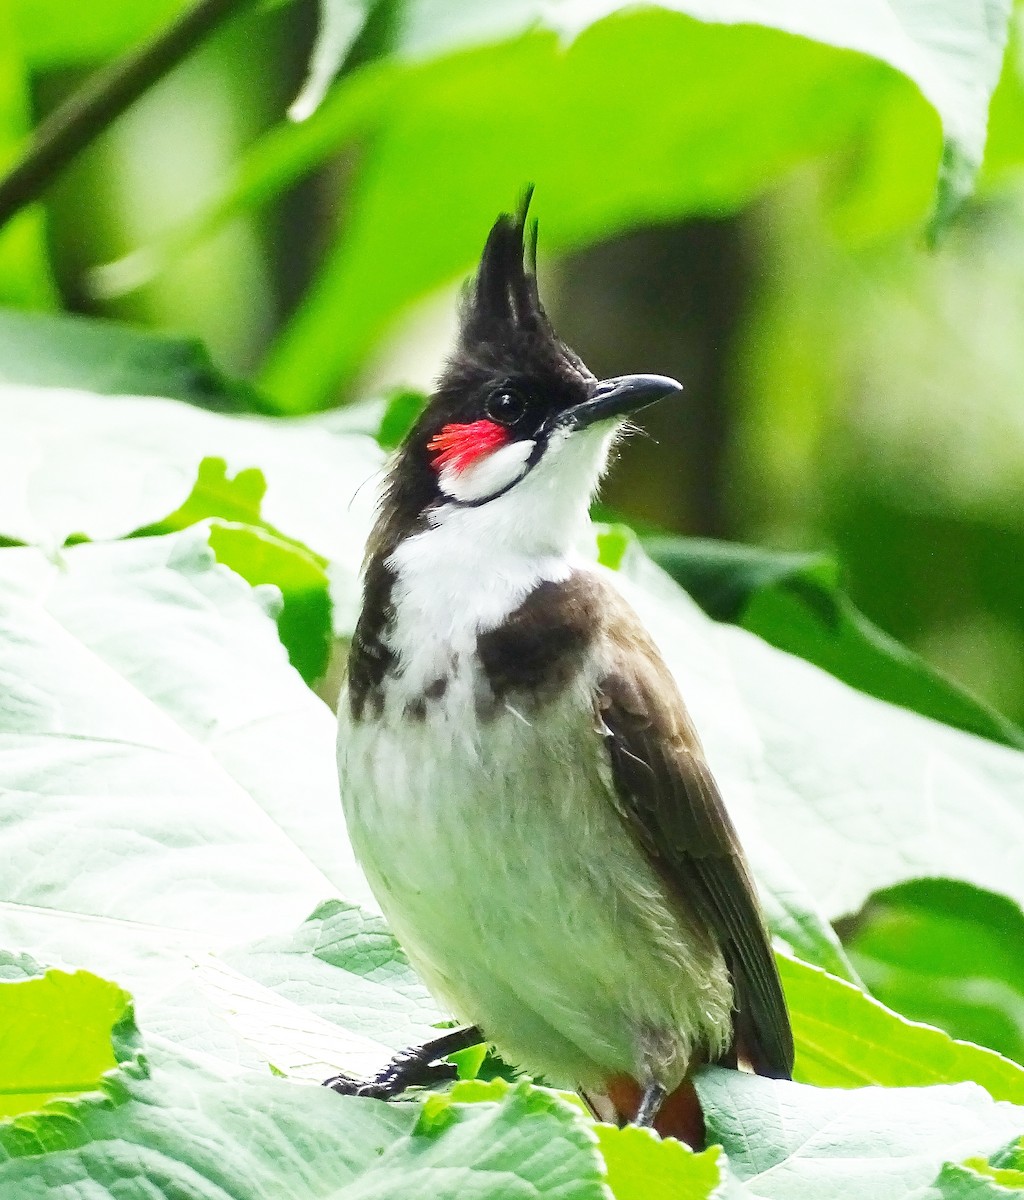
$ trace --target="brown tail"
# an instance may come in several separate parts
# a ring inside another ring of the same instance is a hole
[[[704,1149],[706,1137],[704,1118],[695,1089],[690,1081],[685,1081],[666,1098],[654,1122],[654,1128],[662,1137],[672,1137],[684,1142],[696,1151]],[[607,1099],[611,1104],[620,1123],[630,1123],[635,1117],[644,1091],[637,1082],[629,1076],[621,1075],[608,1080],[605,1091]]]

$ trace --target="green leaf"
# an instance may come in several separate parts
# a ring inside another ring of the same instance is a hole
[[[12,0],[13,17],[21,47],[34,69],[44,69],[90,63],[119,54],[160,29],[185,6],[185,0],[148,0],[143,4],[125,3],[121,0],[95,0],[75,11],[71,20],[63,0]]]
[[[983,1085],[994,1098],[1024,1105],[1024,1068],[988,1049],[954,1040],[938,1029],[906,1020],[849,983],[823,974],[818,968],[780,956],[779,967],[794,1026],[797,1051],[796,1079],[822,1087],[920,1086],[971,1081]]]
[[[1024,1171],[1024,1136],[1011,1142],[992,1157],[990,1165],[997,1168]]]
[[[39,977],[44,974],[43,968],[28,955],[23,953],[15,953],[0,949],[0,981],[7,982]]]
[[[524,1083],[487,1103],[461,1104],[439,1097],[422,1108],[336,1096],[331,1092],[243,1074],[231,1078],[155,1039],[147,1048],[146,1061],[129,1062],[103,1081],[104,1096],[65,1101],[0,1125],[0,1200],[34,1200],[67,1189],[88,1187],[90,1196],[122,1200],[149,1200],[156,1186],[168,1194],[192,1197],[282,1195],[357,1200],[400,1195],[479,1200],[525,1195],[563,1200],[603,1200],[603,1170],[594,1137],[579,1111],[549,1092]]]
[[[991,1153],[1024,1125],[1024,1108],[994,1102],[982,1088],[969,1084],[924,1088],[864,1088],[849,1090],[818,1088],[717,1069],[700,1072],[695,1081],[705,1115],[709,1139],[723,1143],[731,1169],[745,1188],[737,1193],[765,1200],[807,1200],[834,1196],[849,1200],[938,1200],[944,1193],[931,1190],[948,1162],[986,1151],[965,1148],[988,1146]]]
[[[132,1037],[126,1035],[133,1021],[129,996],[116,985],[82,970],[72,974],[50,970],[42,977],[0,982],[0,1118],[38,1109],[50,1099],[97,1091],[102,1076],[127,1056]]]
[[[358,606],[358,573],[373,514],[374,490],[363,486],[379,468],[382,455],[370,437],[335,434],[315,421],[290,421],[214,414],[163,398],[109,397],[82,391],[13,385],[0,386],[0,422],[6,434],[0,444],[0,535],[53,550],[74,536],[102,540],[122,537],[139,530],[171,529],[210,515],[261,526],[272,539],[249,543],[251,572],[256,578],[257,553],[278,558],[274,566],[301,566],[269,543],[285,541],[298,551],[304,576],[327,560],[336,622],[350,626]],[[301,662],[313,662],[304,650]]]
[[[606,1200],[603,1168],[593,1134],[576,1108],[549,1091],[524,1082],[511,1087],[499,1102],[458,1103],[439,1096],[426,1101],[411,1137],[391,1146],[352,1198],[386,1200],[397,1195],[422,1196],[437,1200],[489,1200],[507,1196],[554,1197],[576,1200]]]
[[[720,1147],[711,1147],[698,1155],[675,1139],[661,1140],[653,1131],[632,1126],[620,1128],[600,1124],[595,1127],[607,1172],[607,1182],[616,1200],[708,1200],[716,1194],[725,1174]]]
[[[950,1163],[945,1165],[934,1183],[929,1187],[913,1193],[913,1200],[1012,1200],[1015,1196],[1019,1200],[1021,1189],[1013,1185],[1005,1187],[986,1173],[977,1171],[968,1166]]]
[[[1006,898],[953,880],[916,880],[887,890],[873,897],[860,915],[851,921],[845,944],[872,992],[885,1003],[912,1018],[940,1026],[954,1036],[988,1046],[1013,1059],[1024,1062],[1024,966],[1019,949],[1024,942],[1024,917],[1018,905]]]
[[[51,307],[55,301],[55,290],[48,263],[45,231],[42,211],[37,210],[18,213],[0,233],[0,303],[36,308]],[[0,174],[12,166],[22,149],[31,128],[32,101],[29,76],[18,39],[15,18],[8,5],[0,5]],[[3,339],[0,335],[0,359],[2,359]]]
[[[20,1119],[0,1132],[0,1199],[32,1200],[81,1189],[102,1200],[149,1200],[157,1187],[165,1194],[194,1197],[274,1195],[346,1196],[387,1145],[408,1135],[414,1114],[374,1102],[349,1101],[320,1089],[299,1087],[277,1079],[237,1078],[228,1080],[170,1052],[154,1053],[152,1073],[124,1070],[103,1102],[75,1101]]]
[[[666,576],[638,551],[627,554],[622,570],[609,576],[636,609],[677,677],[743,841],[758,870],[762,856],[780,863],[826,917],[834,919],[859,910],[874,891],[916,877],[952,877],[1024,902],[1024,754],[891,705],[854,690],[806,662],[778,651],[744,630],[712,621]]]
[[[321,679],[327,670],[333,644],[332,611],[329,579],[324,561],[303,546],[262,528],[215,521],[210,528],[209,542],[219,562],[231,568],[251,585],[270,584],[282,591],[282,606],[277,618],[278,632],[292,664],[310,685]]]
[[[178,531],[214,517],[208,537],[218,561],[232,568],[251,585],[270,584],[281,590],[282,604],[277,620],[279,633],[292,663],[309,684],[323,678],[327,668],[333,643],[332,612],[327,560],[273,527],[261,517],[261,505],[267,489],[263,473],[254,467],[240,471],[231,479],[223,458],[205,458],[200,462],[196,483],[181,506],[159,522],[135,531],[132,536],[154,536]]]
[[[983,1176],[988,1176],[998,1184],[1004,1187],[1024,1192],[1024,1170],[996,1166],[980,1158],[973,1158],[965,1161],[963,1166]],[[1020,1145],[1019,1140],[1015,1145]]]
[[[0,885],[8,942],[46,962],[85,966],[120,979],[151,1008],[157,997],[162,1029],[186,1045],[251,1065],[271,1061],[290,1072],[324,1076],[339,1065],[365,1071],[380,1065],[390,1046],[339,1028],[272,989],[279,976],[267,957],[267,980],[246,974],[210,953],[275,935],[299,940],[289,953],[294,969],[304,953],[315,957],[316,939],[302,920],[332,895],[374,905],[347,843],[337,791],[334,717],[290,668],[259,594],[214,560],[201,529],[169,537],[71,547],[56,564],[30,548],[0,553],[0,832],[9,852],[0,858]],[[438,1011],[431,1004],[418,1025],[407,1002],[407,1028],[427,1032]]]
[[[852,687],[951,725],[1024,750],[1024,732],[869,622],[841,589],[839,567],[825,556],[785,553],[705,540],[657,537],[642,538],[646,551],[694,597],[711,617],[743,626],[775,646],[816,664]]]
[[[378,914],[335,899],[320,905],[298,930],[272,935],[224,951],[220,958],[234,970],[273,989],[277,995],[360,1037],[397,1051],[438,1035],[434,1025],[446,1016],[411,969],[401,948]]]
[[[250,385],[227,378],[214,366],[205,347],[198,340],[172,336],[115,322],[65,314],[55,315],[1,310],[0,315],[0,383],[81,389],[106,395],[159,396],[182,400],[202,408],[225,412],[257,410],[264,405]]]
[[[734,211],[801,162],[828,154],[846,157],[842,203],[885,227],[920,220],[939,177],[936,223],[945,222],[966,193],[982,156],[987,105],[998,76],[1009,12],[1008,0],[986,0],[979,8],[890,0],[883,15],[800,0],[779,0],[753,7],[738,0],[685,0],[639,9],[598,0],[569,8],[538,3],[443,6],[422,1],[403,5],[394,55],[346,74],[317,113],[301,127],[272,130],[242,165],[234,188],[183,233],[186,245],[255,203],[265,203],[342,148],[360,145],[362,166],[347,205],[344,231],[265,372],[268,388],[286,412],[321,406],[355,372],[370,346],[413,299],[471,269],[491,221],[532,179],[546,247],[558,252],[642,223],[693,213]],[[344,49],[352,32],[351,9],[342,5]],[[162,248],[164,255],[180,253],[181,233]]]
[[[258,468],[252,467],[238,471],[233,477],[228,475],[227,462],[222,458],[206,457],[199,464],[197,477],[191,491],[179,507],[155,524],[135,530],[132,536],[155,536],[179,531],[210,518],[221,518],[238,524],[264,526],[269,533],[280,534],[261,519],[261,505],[267,489],[266,480]]]
[[[412,390],[400,390],[390,397],[383,413],[376,435],[378,443],[385,451],[395,450],[402,443],[426,405],[427,398],[423,393]]]

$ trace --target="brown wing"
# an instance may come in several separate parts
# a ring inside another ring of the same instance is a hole
[[[769,936],[742,849],[673,678],[633,613],[623,605],[608,631],[613,666],[599,686],[598,704],[622,814],[684,910],[704,922],[722,949],[734,986],[734,1042],[731,1053],[745,1058],[758,1074],[776,1078],[791,1078],[794,1052],[792,1033]]]

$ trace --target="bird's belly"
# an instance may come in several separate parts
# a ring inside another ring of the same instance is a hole
[[[564,1084],[596,1085],[614,1073],[654,1074],[670,1086],[680,1078],[695,1045],[722,1048],[729,1036],[731,991],[718,948],[680,919],[642,851],[635,845],[611,802],[598,737],[578,715],[588,711],[566,700],[532,723],[510,710],[481,726],[439,709],[418,721],[371,721],[342,729],[342,789],[351,841],[385,914],[424,980],[463,1019],[477,1024],[512,1062]],[[587,754],[569,753],[583,742]]]

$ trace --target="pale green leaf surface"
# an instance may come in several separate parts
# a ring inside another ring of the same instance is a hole
[[[0,949],[0,981],[8,982],[37,977],[43,974],[43,969],[30,955],[23,953],[17,953],[4,949]]]
[[[630,552],[621,571],[607,576],[621,587],[647,625],[676,676],[701,735],[711,763],[756,868],[763,843],[778,856],[826,915],[832,918],[858,911],[872,891],[906,879],[924,876],[959,878],[1024,902],[1024,754],[862,695],[803,661],[777,651],[741,629],[712,622],[644,556]]]
[[[332,759],[333,718],[288,666],[272,625],[249,587],[214,561],[201,530],[179,536],[70,547],[57,564],[31,549],[10,549],[0,556],[2,708],[4,812],[19,829],[20,867],[5,856],[0,887],[8,899],[93,914],[159,921],[178,929],[238,937],[297,922],[334,889],[312,860],[335,872],[320,843],[343,838]],[[104,862],[103,888],[89,878],[93,861]],[[213,903],[211,876],[223,884],[219,902]],[[251,893],[251,879],[263,876],[261,895]],[[88,817],[89,840],[76,822]],[[148,849],[143,861],[131,852]]]
[[[340,900],[323,903],[299,928],[284,935],[271,935],[221,953],[222,960],[241,974],[261,981],[282,997],[328,1021],[397,1050],[437,1035],[431,1025],[447,1017],[414,973],[397,942],[380,915]]]
[[[851,1091],[817,1088],[710,1068],[696,1078],[711,1140],[724,1144],[731,1169],[750,1194],[762,1200],[914,1200],[938,1178],[946,1163],[977,1154],[991,1154],[1024,1125],[1024,1108],[994,1101],[983,1089],[970,1083],[926,1088],[863,1088]]]
[[[218,561],[230,567],[252,585],[273,584],[281,591],[282,604],[277,620],[279,634],[292,663],[309,684],[321,679],[326,670],[333,640],[331,589],[327,560],[298,541],[287,537],[262,518],[261,509],[267,486],[262,472],[256,468],[242,469],[231,479],[223,458],[203,458],[190,494],[177,509],[155,524],[134,531],[133,536],[152,536],[181,530],[212,518],[208,539]]]
[[[357,1184],[339,1194],[346,1200],[388,1200],[397,1195],[422,1196],[437,1200],[530,1200],[546,1196],[560,1200],[607,1200],[603,1169],[594,1134],[576,1109],[551,1092],[521,1083],[510,1089],[499,1103],[452,1103],[442,1096],[427,1100],[410,1138],[395,1142]]]
[[[383,455],[370,437],[340,437],[312,422],[221,415],[160,398],[97,395],[80,390],[0,385],[0,423],[5,435],[0,444],[0,535],[52,549],[71,535],[82,534],[97,540],[120,537],[141,527],[155,525],[181,506],[192,493],[203,459],[223,459],[230,476],[258,466],[267,484],[261,507],[262,518],[277,530],[331,561],[332,596],[338,622],[354,621],[357,599],[356,579],[372,516],[374,488],[365,485],[379,469]],[[230,511],[209,515],[238,516],[233,505]]]
[[[216,521],[210,527],[209,542],[219,562],[229,567],[252,585],[272,584],[282,592],[282,606],[277,618],[278,630],[291,662],[307,682],[311,684],[322,677],[327,669],[333,638],[330,582],[324,562],[302,545],[283,538],[265,529],[236,523]]]
[[[277,1078],[229,1078],[157,1039],[147,1039],[147,1061],[131,1063],[108,1080],[105,1099],[64,1101],[0,1127],[0,1200],[31,1200],[66,1193],[104,1200],[151,1200],[155,1196],[187,1196],[192,1200],[284,1196],[329,1200],[367,1200],[371,1197],[422,1196],[437,1200],[506,1200],[515,1197],[561,1200],[605,1200],[601,1164],[593,1134],[576,1111],[545,1091],[522,1084],[498,1102],[428,1108],[340,1097],[321,1088],[296,1086]]]
[[[0,310],[0,382],[44,387],[64,387],[110,395],[161,396],[187,401],[200,407],[226,411],[258,409],[260,401],[252,387],[224,375],[214,365],[204,345],[197,340],[111,321],[77,315]]]
[[[334,773],[334,718],[287,664],[272,622],[247,584],[217,564],[199,530],[175,536],[71,547],[56,564],[29,548],[0,553],[0,820],[6,852],[0,859],[0,900],[7,943],[49,961],[103,969],[132,988],[160,1030],[216,1057],[251,1065],[269,1060],[294,1073],[349,1063],[353,1069],[378,1065],[388,1049],[357,1030],[332,1024],[212,955],[212,951],[292,929],[332,894],[373,903],[346,841]],[[420,1034],[437,1014],[432,1007],[417,1024],[406,1015],[407,1030]]]
[[[229,1078],[147,1038],[148,1068],[138,1066],[118,1072],[104,1101],[68,1101],[0,1127],[0,1199],[5,1200],[47,1200],[56,1195],[86,1195],[97,1200],[151,1200],[155,1196],[187,1196],[192,1200],[221,1200],[225,1197],[301,1196],[313,1199],[341,1196],[394,1140],[409,1136],[416,1114],[408,1108],[340,1098],[322,1089],[291,1084],[274,1078]]]

